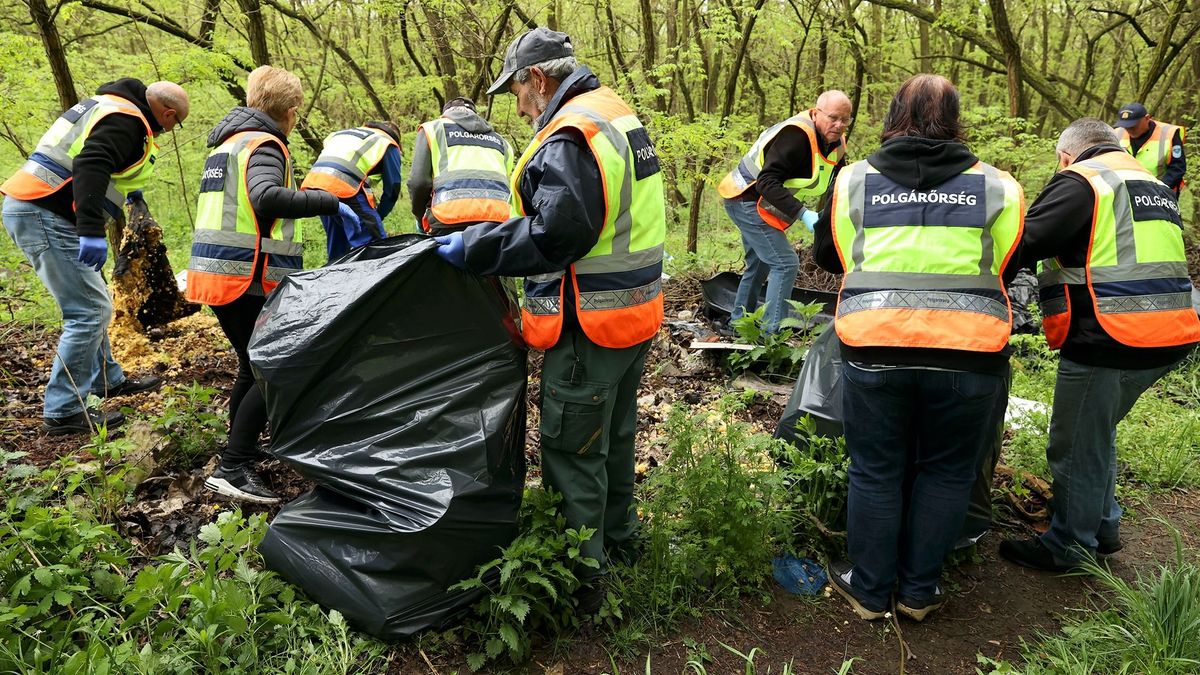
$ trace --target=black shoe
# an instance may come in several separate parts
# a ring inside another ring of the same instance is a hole
[[[1001,556],[1012,562],[1022,566],[1043,571],[1063,573],[1077,569],[1078,564],[1063,564],[1056,561],[1052,552],[1044,545],[1040,539],[1036,537],[1028,540],[1007,540],[1000,543],[999,550]]]
[[[1103,556],[1112,555],[1124,549],[1124,545],[1119,536],[1112,539],[1098,539],[1097,554]]]
[[[207,490],[239,500],[263,504],[274,504],[280,502],[281,498],[275,493],[268,489],[254,470],[248,466],[244,465],[229,469],[219,466],[211,476],[207,478],[204,485]]]
[[[594,616],[599,612],[607,596],[608,587],[602,575],[597,575],[586,581],[575,593],[577,604],[576,608],[578,613],[583,616]]]
[[[931,614],[941,608],[945,603],[945,595],[940,587],[935,587],[935,591],[932,597],[920,601],[902,597],[897,599],[897,611],[902,615],[917,622],[921,622]]]
[[[56,418],[44,417],[42,428],[50,435],[89,434],[99,427],[104,426],[110,431],[120,427],[126,419],[122,412],[103,412],[93,408],[89,408],[84,411],[69,416]]]
[[[99,391],[91,392],[95,395],[102,398],[109,398],[127,395],[154,390],[160,387],[162,383],[162,379],[152,375],[145,378],[136,379],[128,377],[119,384],[104,391]]]
[[[859,617],[865,620],[872,621],[885,618],[887,614],[887,607],[876,609],[865,604],[856,596],[851,584],[851,580],[854,570],[853,565],[847,561],[838,561],[830,565],[827,571],[830,582],[834,589],[848,601],[851,607]]]

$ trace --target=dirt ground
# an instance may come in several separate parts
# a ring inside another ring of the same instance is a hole
[[[722,647],[720,642],[746,653],[757,647],[758,672],[777,672],[790,660],[794,673],[834,673],[845,658],[857,657],[852,673],[900,673],[901,637],[910,655],[903,668],[908,673],[975,673],[977,652],[995,658],[1017,659],[1021,640],[1034,640],[1040,631],[1055,632],[1063,615],[1099,600],[1084,579],[1033,572],[999,560],[996,546],[1003,536],[1027,536],[1037,525],[1015,511],[1022,505],[1004,504],[1010,515],[981,545],[976,560],[959,565],[947,575],[951,600],[943,612],[924,624],[865,623],[857,619],[838,596],[822,600],[795,597],[776,587],[768,604],[747,600],[734,609],[694,621],[650,650],[651,673],[685,673],[689,652],[683,637],[702,643],[713,660],[705,665],[710,673],[744,672],[745,663]],[[639,398],[639,474],[663,460],[654,441],[674,402],[696,405],[714,401],[729,389],[714,357],[685,349],[693,336],[683,324],[696,324],[700,301],[698,284],[677,282],[668,287],[667,325],[652,350]],[[58,456],[81,453],[79,438],[48,437],[41,430],[41,395],[58,332],[14,324],[0,324],[0,447],[28,452],[27,460],[46,467]],[[119,528],[149,557],[186,544],[229,503],[202,490],[205,466],[186,471],[158,468],[137,489],[134,502],[122,511]],[[170,385],[204,384],[226,393],[237,365],[212,316],[205,313],[169,325],[130,357],[133,374],[156,372]],[[1166,529],[1148,517],[1160,513],[1180,528],[1189,544],[1200,547],[1200,492],[1176,492],[1132,506],[1123,534],[1127,549],[1110,559],[1114,570],[1126,577],[1173,556],[1173,543]],[[556,653],[544,645],[536,651],[529,673],[612,673],[609,654],[599,640],[572,641],[568,653]],[[435,655],[413,656],[413,650],[401,647],[391,673],[465,672],[460,661]],[[308,482],[275,460],[262,465],[268,483],[290,500],[309,488]],[[758,429],[771,433],[787,398],[781,394],[755,404],[745,415]],[[163,392],[154,392],[104,403],[108,410],[124,405],[150,414],[161,409]],[[530,405],[530,476],[536,476],[537,408]],[[621,673],[646,672],[646,652],[618,666]],[[531,400],[536,401],[536,356],[531,362]],[[272,512],[271,508],[242,504],[245,513]]]

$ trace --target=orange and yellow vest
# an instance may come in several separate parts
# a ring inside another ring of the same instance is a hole
[[[961,174],[932,189],[910,189],[886,177],[865,160],[854,163],[840,173],[835,186],[831,215],[837,252],[845,270],[834,325],[841,342],[854,347],[893,347],[949,349],[979,352],[998,352],[1004,348],[1012,331],[1011,307],[1002,277],[1021,237],[1024,221],[1023,188],[1008,174],[980,161]]]
[[[285,156],[285,187],[292,187],[292,163],[286,145],[272,134],[258,131],[246,131],[232,135],[210,152],[202,176],[194,236],[187,275],[186,296],[189,301],[214,306],[229,304],[250,289],[255,268],[261,260],[263,292],[268,294],[286,275],[303,268],[303,248],[300,229],[292,219],[277,219],[270,222],[259,222],[250,202],[247,180],[247,170],[252,152],[263,144],[274,144]]]
[[[738,198],[756,182],[765,162],[765,152],[771,141],[786,127],[796,127],[807,135],[812,152],[812,169],[808,178],[793,178],[785,181],[784,185],[799,199],[824,196],[831,181],[834,169],[846,152],[846,146],[844,136],[828,157],[821,153],[817,130],[810,111],[804,111],[767,129],[760,135],[737,165],[723,179],[718,187],[718,193],[725,199]],[[792,224],[789,218],[764,199],[759,198],[758,209],[765,222],[778,229],[784,230]]]
[[[1095,200],[1087,260],[1084,267],[1064,267],[1059,259],[1043,260],[1039,267],[1039,299],[1047,341],[1054,350],[1065,344],[1070,328],[1072,311],[1068,286],[1086,286],[1100,327],[1113,339],[1126,346],[1147,348],[1181,346],[1200,341],[1200,320],[1192,307],[1180,212],[1174,192],[1150,174],[1138,160],[1126,153],[1112,151],[1078,162],[1064,169],[1082,176],[1093,190]]]
[[[152,174],[158,150],[150,124],[137,106],[129,100],[115,95],[101,94],[83,100],[63,113],[41,138],[34,152],[21,168],[0,187],[0,192],[16,199],[29,201],[52,195],[72,181],[73,160],[82,150],[95,125],[109,115],[120,114],[132,116],[143,124],[146,134],[145,147],[141,158],[132,165],[112,175],[105,197],[104,207],[110,218],[122,218],[125,195],[146,186]]]
[[[1151,174],[1156,178],[1161,179],[1173,158],[1172,151],[1175,133],[1179,132],[1182,143],[1185,139],[1186,133],[1185,128],[1161,122],[1154,120],[1155,127],[1150,136],[1143,144],[1135,155],[1132,149],[1132,143],[1127,129],[1119,127],[1114,128],[1121,146],[1128,152],[1136,157],[1137,161]]]
[[[472,133],[448,118],[442,117],[422,124],[420,129],[427,139],[432,165],[433,185],[430,205],[421,221],[422,228],[428,233],[433,227],[462,226],[473,223],[505,221],[511,215],[509,179],[513,161],[511,145],[497,132]]]
[[[553,134],[568,127],[578,130],[586,140],[599,167],[605,201],[605,221],[596,245],[565,271],[526,278],[521,330],[529,346],[545,350],[556,345],[562,332],[565,277],[569,276],[578,323],[589,341],[607,348],[627,348],[653,338],[664,319],[661,280],[666,228],[663,183],[658,156],[646,130],[628,105],[606,86],[573,97],[540,129],[517,163],[511,190],[514,210],[520,217],[528,213],[519,189],[525,167],[541,145]]]
[[[342,199],[352,198],[361,190],[365,190],[369,205],[375,208],[376,200],[369,184],[369,175],[382,160],[389,147],[398,147],[396,141],[384,131],[368,127],[360,127],[335,132],[326,137],[320,154],[302,183],[301,189],[319,189],[329,192]]]

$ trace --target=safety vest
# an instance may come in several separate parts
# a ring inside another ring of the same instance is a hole
[[[811,111],[804,111],[765,130],[752,145],[740,162],[724,178],[718,187],[718,192],[723,198],[730,199],[738,197],[756,182],[765,162],[765,152],[768,145],[784,128],[792,126],[801,130],[807,135],[812,153],[812,169],[808,178],[794,178],[784,181],[784,187],[788,189],[799,199],[823,196],[829,186],[834,168],[845,154],[846,148],[844,136],[828,156],[822,155],[816,128],[811,116]],[[767,223],[782,231],[791,225],[791,221],[766,200],[759,199],[759,212]]]
[[[146,134],[145,148],[142,157],[132,165],[112,175],[105,195],[104,208],[110,218],[117,219],[123,217],[124,195],[146,187],[152,174],[158,150],[150,124],[137,106],[125,98],[107,94],[101,94],[83,100],[63,113],[41,138],[34,152],[20,169],[0,187],[0,192],[14,198],[28,201],[48,196],[56,192],[72,180],[73,160],[82,150],[95,125],[108,115],[121,114],[135,117],[143,124]]]
[[[933,189],[914,190],[894,182],[866,161],[859,161],[840,172],[835,188],[831,215],[837,251],[845,270],[836,312],[835,329],[843,343],[857,347],[941,348],[977,352],[998,352],[1006,346],[1011,330],[1011,306],[1001,277],[1020,240],[1024,225],[1023,188],[1007,173],[981,162]]]
[[[369,203],[374,208],[376,201],[368,180],[370,173],[382,160],[389,147],[398,147],[396,141],[384,131],[366,127],[361,127],[334,132],[326,137],[320,154],[302,183],[301,189],[319,189],[329,192],[342,199],[351,198],[364,189]]]
[[[1139,163],[1143,167],[1156,178],[1161,178],[1173,158],[1172,153],[1174,135],[1178,131],[1181,137],[1181,142],[1185,140],[1186,128],[1160,122],[1156,120],[1154,128],[1149,138],[1145,141],[1136,154],[1133,153],[1131,139],[1127,129],[1118,127],[1114,128],[1121,146],[1128,152],[1134,155]]]
[[[470,223],[507,220],[511,213],[510,204],[509,176],[513,161],[511,148],[501,135],[493,131],[482,133],[471,133],[450,119],[443,117],[422,124],[420,128],[426,137],[431,155],[433,185],[430,206],[420,224],[427,233],[434,227],[454,226]]]
[[[1097,203],[1093,212],[1087,263],[1082,267],[1064,267],[1059,259],[1042,260],[1039,270],[1039,299],[1047,341],[1052,349],[1063,346],[1071,324],[1069,285],[1086,286],[1098,321],[1104,332],[1123,345],[1146,348],[1180,346],[1200,341],[1200,320],[1192,307],[1180,212],[1174,192],[1152,176],[1139,161],[1128,154],[1112,151],[1075,163],[1065,169],[1083,177],[1092,188]]]
[[[608,348],[623,348],[640,344],[655,335],[663,320],[663,300],[661,290],[662,261],[666,230],[663,182],[658,157],[648,134],[631,109],[610,88],[603,87],[575,96],[538,132],[517,163],[511,191],[514,211],[522,217],[527,213],[519,194],[524,168],[545,140],[564,128],[576,128],[586,140],[600,170],[605,202],[605,221],[596,245],[565,271],[526,278],[524,286],[525,298],[522,310],[522,331],[528,345],[545,350],[557,344],[563,325],[564,276],[569,274],[578,321],[585,335],[594,343]]]
[[[277,219],[269,223],[260,223],[251,205],[246,177],[251,154],[261,145],[272,142],[283,152],[285,159],[285,187],[292,187],[292,166],[287,147],[274,135],[259,131],[246,131],[232,135],[209,153],[203,172],[186,288],[187,300],[213,306],[228,304],[238,298],[250,287],[258,261],[262,258],[264,269],[262,283],[264,292],[269,293],[286,275],[303,268],[303,248],[300,228],[290,219]]]

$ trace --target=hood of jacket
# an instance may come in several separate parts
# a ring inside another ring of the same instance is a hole
[[[476,134],[493,132],[493,127],[481,116],[476,112],[464,106],[456,106],[445,111],[442,116],[452,121],[467,131]]]
[[[234,108],[213,128],[208,137],[207,144],[209,148],[218,146],[234,134],[247,131],[260,131],[269,133],[277,137],[282,143],[287,144],[287,137],[268,114],[258,109],[242,106]]]
[[[103,94],[115,95],[130,101],[136,105],[149,123],[152,132],[159,132],[164,129],[155,118],[146,97],[146,85],[141,81],[135,78],[123,78],[118,80],[102,84],[95,91],[96,95]]]
[[[887,141],[867,159],[873,167],[893,181],[910,189],[932,189],[961,174],[980,160],[961,142],[913,137],[897,137]]]

